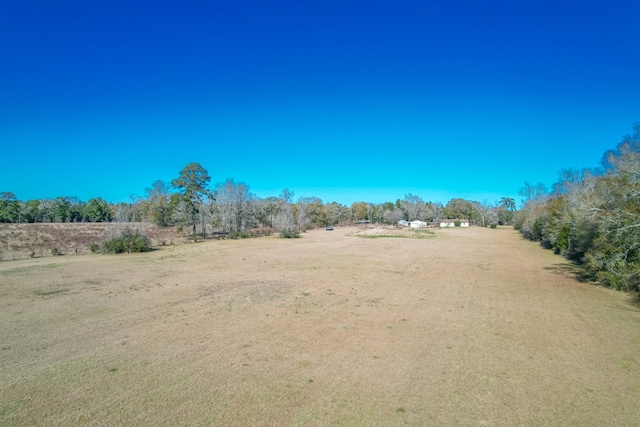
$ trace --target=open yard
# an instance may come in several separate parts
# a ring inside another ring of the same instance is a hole
[[[0,426],[114,425],[339,426],[455,425],[459,426],[514,425],[640,426],[640,311],[627,295],[576,281],[570,264],[507,228],[438,230],[425,238],[357,237],[355,227],[305,232],[300,239],[265,238],[217,241],[162,247],[150,253],[119,256],[92,255],[51,257],[0,262]]]

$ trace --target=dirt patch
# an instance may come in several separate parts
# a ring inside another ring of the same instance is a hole
[[[57,257],[54,267],[46,268],[47,260],[31,259],[0,263],[0,425],[607,425],[639,425],[640,415],[636,402],[640,395],[640,310],[623,294],[576,281],[571,266],[508,228],[439,230],[431,239],[357,238],[357,228],[309,231],[299,239],[264,238],[168,246],[149,253],[120,256]]]

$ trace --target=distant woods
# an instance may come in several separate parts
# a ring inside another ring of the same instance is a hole
[[[316,197],[300,197],[295,201],[293,191],[285,189],[277,196],[260,198],[251,193],[249,185],[229,178],[212,186],[209,172],[199,163],[190,163],[178,172],[178,176],[169,183],[159,180],[152,183],[145,191],[143,196],[131,195],[127,202],[110,203],[101,198],[93,198],[85,202],[75,197],[21,201],[13,193],[7,192],[0,193],[0,222],[11,223],[58,222],[116,222],[120,223],[151,222],[161,227],[174,226],[188,230],[190,235],[207,237],[213,234],[231,237],[247,237],[261,234],[259,230],[290,231],[304,231],[310,228],[359,223],[397,224],[400,220],[418,220],[436,224],[442,219],[468,219],[473,225],[486,226],[512,223],[516,208],[515,201],[509,197],[493,203],[472,201],[456,198],[444,205],[438,202],[425,201],[418,196],[408,193],[403,199],[376,204],[363,201],[353,203],[349,206],[334,202],[326,203]]]
[[[515,227],[528,239],[540,241],[542,245],[582,265],[589,279],[595,280],[604,285],[623,290],[640,291],[640,123],[635,126],[632,134],[627,136],[613,149],[604,154],[601,167],[581,170],[567,169],[561,171],[558,180],[550,190],[542,182],[534,185],[526,183],[519,193],[523,196],[523,206],[515,217]]]

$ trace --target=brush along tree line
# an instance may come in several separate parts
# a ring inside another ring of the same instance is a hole
[[[550,191],[541,183],[533,185],[526,182],[520,193],[524,197],[522,209],[516,214],[514,226],[528,239],[540,242],[544,246],[583,266],[588,278],[613,288],[638,292],[640,288],[640,123],[635,126],[632,134],[627,136],[613,149],[604,154],[601,167],[581,170],[569,169],[562,170],[558,180]]]

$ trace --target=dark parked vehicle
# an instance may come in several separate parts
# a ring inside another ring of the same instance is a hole
[[[333,227],[329,226],[327,228],[326,226],[326,231],[333,231]]]

